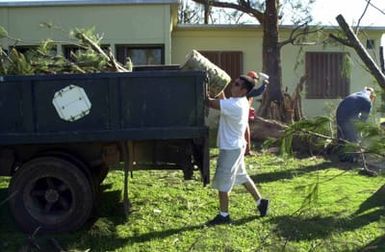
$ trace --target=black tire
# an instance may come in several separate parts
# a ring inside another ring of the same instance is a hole
[[[87,177],[91,182],[93,190],[95,194],[95,198],[99,197],[98,196],[99,190],[99,186],[107,176],[109,171],[109,167],[104,164],[96,167],[91,168],[84,163],[86,162],[81,161],[79,158],[72,154],[59,150],[53,150],[49,151],[43,152],[41,154],[42,157],[47,156],[52,156],[65,159],[71,162],[82,169],[82,170],[87,176]]]
[[[40,157],[32,160],[26,163],[16,171],[10,182],[9,191],[10,195],[14,195],[10,201],[10,209],[17,223],[23,231],[31,233],[40,227],[39,232],[64,232],[78,229],[87,221],[93,208],[93,194],[90,183],[83,171],[71,162],[57,157]]]
[[[85,162],[82,161],[77,157],[72,154],[68,153],[64,151],[56,150],[50,150],[52,151],[47,151],[40,154],[39,157],[53,157],[66,160],[70,162],[76,166],[81,169],[88,179],[90,183],[93,195],[93,199],[94,201],[98,198],[99,190],[99,185],[100,185],[91,171],[91,169],[87,166]]]

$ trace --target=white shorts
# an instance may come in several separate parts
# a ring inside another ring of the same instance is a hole
[[[244,157],[244,149],[225,150],[220,149],[219,156],[217,162],[217,166],[215,174],[213,180],[212,187],[222,192],[230,192],[233,186],[238,184],[242,184],[251,181],[251,179],[248,175],[245,168]]]

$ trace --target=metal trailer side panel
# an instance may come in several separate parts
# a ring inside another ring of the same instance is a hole
[[[204,136],[207,129],[204,124],[204,92],[205,88],[204,73],[198,72],[161,71],[145,71],[134,73],[115,73],[37,76],[25,76],[19,77],[5,76],[0,84],[0,112],[4,119],[0,127],[0,145],[43,143],[94,141],[138,140],[147,139],[184,139],[200,137]],[[70,85],[74,85],[83,88],[92,105],[89,114],[77,120],[71,122],[61,119],[52,103],[55,93]]]

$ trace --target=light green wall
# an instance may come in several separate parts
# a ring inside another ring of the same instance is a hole
[[[328,44],[302,46],[300,53],[300,48],[295,46],[286,46],[282,48],[283,83],[289,87],[289,90],[293,90],[299,79],[305,71],[304,66],[304,58],[305,52],[345,52],[349,53],[351,61],[350,82],[350,93],[362,90],[366,86],[371,86],[380,91],[380,88],[373,78],[368,72],[362,61],[357,54],[354,49],[342,45],[338,43],[326,43]],[[303,99],[303,107],[306,116],[324,115],[326,113],[333,113],[336,106],[340,101],[342,97],[339,99]],[[384,31],[368,31],[359,38],[366,47],[366,39],[374,39],[376,48],[372,50],[366,50],[376,62],[378,66],[380,66],[379,55],[380,37]],[[295,65],[297,56],[303,62],[297,66]],[[382,104],[379,98],[375,106],[381,106]],[[331,31],[324,31],[327,34]],[[286,31],[282,34],[285,35]]]
[[[7,11],[8,13],[7,9],[1,9],[0,7],[0,24],[4,27],[8,26],[8,16]]]
[[[232,27],[194,26],[180,26],[174,29],[173,35],[172,62],[175,64],[183,64],[185,61],[185,57],[192,49],[203,50],[237,50],[243,52],[244,59],[242,71],[256,70],[259,71],[262,69],[262,37],[261,30],[256,26],[247,26],[243,27],[237,26]],[[283,88],[288,87],[289,93],[292,93],[299,80],[304,73],[304,56],[306,51],[329,51],[333,52],[346,51],[350,53],[352,61],[352,65],[350,79],[350,92],[360,91],[366,85],[373,86],[379,90],[378,84],[375,83],[371,75],[365,69],[360,59],[352,49],[339,45],[330,45],[310,45],[301,47],[297,46],[289,45],[283,47],[281,52],[282,78]],[[338,103],[341,99],[303,99],[303,108],[306,116],[310,116],[322,115],[330,111],[328,108]],[[379,65],[379,54],[378,56],[381,35],[385,31],[375,30],[373,31],[367,31],[365,36],[359,38],[366,44],[366,38],[374,39],[376,47],[374,50],[368,50]],[[290,30],[282,30],[280,34],[282,40],[289,35]],[[377,102],[377,107],[382,103]]]
[[[61,41],[68,41],[68,31],[76,27],[81,28],[95,27],[97,32],[104,35],[103,43],[108,44],[165,44],[165,62],[169,64],[171,61],[171,43],[170,26],[171,18],[170,5],[114,5],[110,6],[104,5],[102,6],[60,6],[38,7],[28,7],[0,8],[0,25],[7,29],[10,35],[23,40],[20,44],[31,44],[38,43],[43,38],[49,37]],[[39,26],[44,22],[48,22],[61,29],[47,29]]]

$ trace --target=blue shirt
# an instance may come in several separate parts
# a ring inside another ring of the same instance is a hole
[[[339,105],[337,109],[337,115],[336,113],[337,122],[347,121],[352,120],[366,120],[372,108],[372,104],[370,98],[370,92],[364,90],[359,92],[354,93],[344,98]]]
[[[260,95],[265,91],[266,85],[267,84],[264,84],[259,87],[257,89],[256,87],[252,88],[248,94],[245,96],[248,98],[252,97],[256,97]]]

